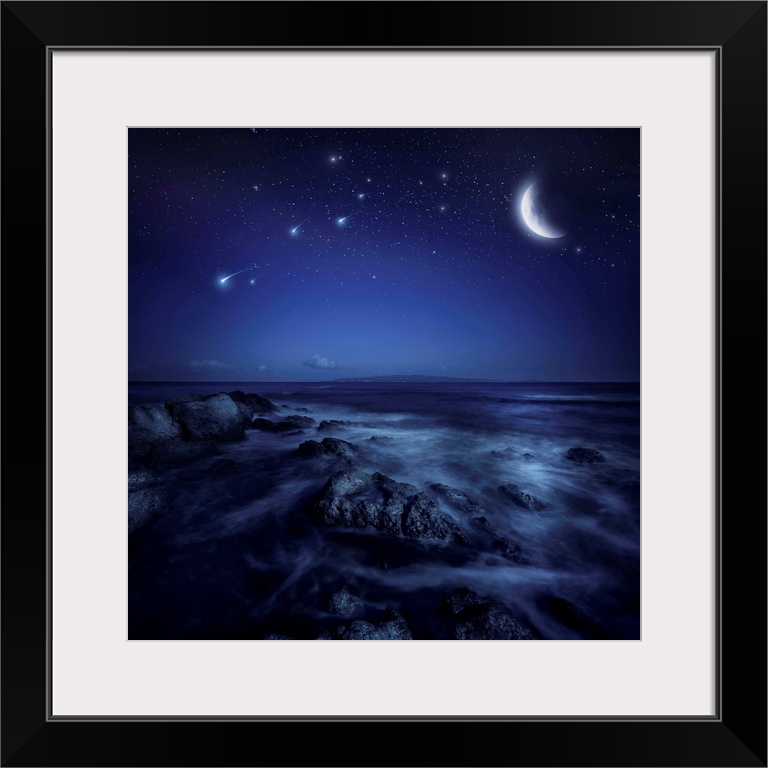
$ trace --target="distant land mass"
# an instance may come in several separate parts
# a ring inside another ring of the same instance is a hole
[[[388,376],[375,376],[351,378],[342,378],[334,379],[333,382],[344,383],[432,383],[455,382],[498,382],[498,380],[488,379],[461,378],[441,376],[415,375],[390,375]]]

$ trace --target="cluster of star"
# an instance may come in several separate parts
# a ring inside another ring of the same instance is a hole
[[[166,284],[167,296],[184,294],[185,300],[165,303],[179,313],[180,339],[187,338],[182,312],[195,312],[189,328],[207,322],[207,330],[195,338],[220,338],[232,360],[249,358],[258,335],[253,325],[285,328],[284,349],[297,348],[296,359],[350,357],[351,335],[343,338],[339,329],[355,327],[370,340],[393,336],[429,346],[431,317],[443,327],[440,338],[465,325],[493,340],[504,338],[511,321],[554,335],[566,326],[557,319],[567,315],[586,334],[607,335],[596,319],[634,334],[639,311],[639,133],[632,129],[131,129],[130,136],[130,291],[138,319],[133,322],[135,344],[155,345],[149,335],[157,305],[152,298],[157,285]],[[327,338],[322,351],[301,349],[302,323]],[[190,358],[223,359],[221,350],[193,348],[200,343],[189,337]],[[561,194],[565,202],[561,212],[550,204]]]

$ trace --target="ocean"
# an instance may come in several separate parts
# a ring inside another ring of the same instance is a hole
[[[509,626],[523,627],[525,640],[638,640],[640,636],[640,388],[638,383],[338,383],[130,383],[129,404],[160,402],[188,393],[203,394],[241,390],[267,397],[280,411],[264,417],[274,422],[292,415],[305,417],[298,428],[284,431],[248,430],[244,441],[222,446],[217,454],[162,472],[158,478],[167,492],[168,506],[129,538],[129,639],[366,639],[366,632],[391,632],[395,624],[413,639],[498,639]],[[450,541],[333,524],[318,517],[316,503],[331,475],[356,471],[355,477],[379,478],[349,498],[384,503],[377,497],[393,486],[397,497],[418,492],[461,537]],[[331,437],[357,447],[352,461],[334,454],[300,455],[299,445]]]

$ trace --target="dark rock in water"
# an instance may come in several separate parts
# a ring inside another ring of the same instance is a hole
[[[596,450],[582,447],[573,447],[568,450],[565,455],[565,458],[576,463],[585,464],[604,462],[605,458],[603,454]]]
[[[503,538],[495,539],[494,546],[504,558],[519,564],[526,564],[530,562],[530,554],[522,547]]]
[[[462,615],[470,609],[479,607],[484,608],[490,605],[490,600],[467,588],[460,588],[443,596],[443,603],[444,613],[456,616]]]
[[[491,523],[483,516],[472,518],[476,525],[488,533],[494,538],[492,546],[494,551],[510,561],[520,564],[526,564],[530,562],[530,553],[522,547],[500,536]],[[492,559],[490,563],[497,564]]]
[[[294,640],[295,638],[284,635],[277,633],[270,633],[264,637],[264,640]]]
[[[153,517],[166,509],[169,504],[170,498],[167,487],[159,483],[157,476],[154,472],[145,470],[141,471],[129,472],[128,483],[128,530],[131,535]]]
[[[567,627],[574,630],[586,639],[609,639],[609,635],[598,625],[573,604],[563,598],[551,596],[541,598],[537,602],[539,608],[551,615]]]
[[[290,416],[279,422],[274,422],[268,419],[262,418],[256,418],[252,423],[251,428],[257,430],[265,431],[275,433],[296,433],[297,428],[302,428],[310,425],[315,421],[309,417],[297,416]]]
[[[304,457],[314,457],[331,455],[351,460],[356,459],[360,452],[358,447],[351,443],[341,440],[333,438],[324,438],[320,443],[313,440],[308,440],[301,443],[296,452],[297,455]]]
[[[341,635],[340,639],[345,640],[413,640],[412,635],[406,622],[401,615],[389,607],[387,613],[387,620],[375,625],[369,622],[361,620],[355,620],[345,632]]]
[[[144,470],[130,471],[128,477],[128,492],[144,489],[158,483],[158,477],[156,473],[150,470],[142,469]]]
[[[215,442],[226,443],[239,441],[245,438],[240,411],[229,395],[221,393],[219,394],[177,398],[165,403],[175,422],[181,427],[183,439],[190,442]]]
[[[337,430],[343,428],[344,425],[348,425],[352,423],[351,421],[343,420],[324,420],[320,422],[317,428],[317,432],[332,431]]]
[[[535,640],[536,636],[525,623],[513,615],[502,605],[467,588],[460,588],[444,596],[436,619],[430,626],[437,639],[476,640]]]
[[[436,483],[429,486],[430,490],[434,491],[438,496],[462,512],[469,514],[479,510],[479,505],[470,497],[462,491],[443,484]]]
[[[250,393],[246,393],[240,390],[236,390],[228,393],[229,397],[235,402],[246,406],[250,411],[251,420],[256,414],[261,415],[267,413],[273,413],[278,410],[277,406],[267,399],[258,395]]]
[[[240,405],[236,403],[225,393],[207,396],[190,394],[171,399],[165,405],[148,404],[129,407],[128,422],[128,446],[129,468],[134,469],[147,466],[157,469],[176,467],[214,453],[218,444],[235,442],[244,439],[244,417]]]
[[[285,421],[292,424],[296,427],[302,427],[300,428],[308,427],[314,424],[315,420],[311,417],[298,415],[291,415],[286,418]]]
[[[459,528],[443,515],[433,500],[410,484],[399,483],[379,473],[369,474],[361,470],[336,473],[329,479],[320,493],[312,503],[312,511],[327,525],[378,531],[411,538],[450,541],[467,544],[466,538]]]
[[[501,606],[494,604],[481,614],[459,623],[455,626],[456,639],[461,640],[535,640],[536,638],[530,630]]]
[[[417,493],[404,508],[404,514],[402,518],[402,531],[408,537],[420,539],[435,539],[447,541],[457,541],[464,544],[470,543],[457,526],[444,516],[432,499],[423,493]]]
[[[390,443],[394,441],[394,438],[390,436],[372,436],[368,438],[368,441],[376,443]]]
[[[235,404],[238,409],[241,426],[245,429],[251,429],[254,416],[252,409],[248,407],[245,403],[235,401]]]
[[[129,405],[128,414],[128,442],[130,452],[134,454],[145,454],[148,449],[157,442],[164,441],[180,440],[183,436],[180,426],[174,422],[170,412],[163,404]]]
[[[534,511],[545,509],[545,504],[540,500],[534,496],[524,491],[516,484],[508,484],[499,487],[500,491],[514,502],[518,506],[527,510]]]
[[[490,452],[491,456],[497,458],[512,459],[516,457],[517,453],[512,447],[508,447],[500,451],[494,450]],[[528,452],[524,452],[519,456],[523,459],[527,461],[534,459],[534,455]]]
[[[215,477],[231,477],[240,474],[246,466],[240,462],[229,459],[220,459],[212,462],[210,469],[210,474]]]
[[[331,613],[345,618],[351,616],[357,611],[361,611],[363,604],[360,599],[352,594],[345,587],[332,595],[329,602],[329,609]]]

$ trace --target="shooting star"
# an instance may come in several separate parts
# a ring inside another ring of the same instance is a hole
[[[336,222],[338,226],[344,226],[345,221],[355,215],[356,214],[350,214],[350,215],[343,217],[337,218]]]
[[[310,219],[308,218],[307,218],[301,222],[293,228],[290,230],[290,234],[294,236],[297,235],[299,228]]]
[[[220,284],[224,284],[230,279],[235,276],[247,271],[257,268],[257,264],[252,266],[244,269],[231,274],[224,277],[219,280]]]

